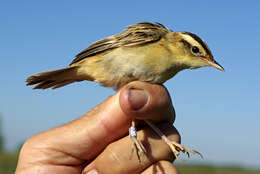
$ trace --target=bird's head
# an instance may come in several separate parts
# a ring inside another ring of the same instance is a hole
[[[224,69],[220,64],[215,61],[211,52],[206,43],[196,35],[192,33],[188,32],[173,32],[171,33],[173,45],[172,49],[173,49],[178,52],[176,57],[176,53],[175,55],[175,60],[184,67],[190,69],[194,69],[202,67],[209,66],[219,69],[219,70],[224,71]]]

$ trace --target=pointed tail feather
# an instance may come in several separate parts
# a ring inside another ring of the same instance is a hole
[[[53,89],[61,87],[77,81],[81,81],[85,79],[80,78],[77,72],[79,71],[77,71],[79,67],[75,66],[73,67],[69,67],[51,71],[42,72],[31,76],[27,78],[26,82],[27,82],[26,86],[31,85],[37,85],[32,89],[44,89],[51,88]]]

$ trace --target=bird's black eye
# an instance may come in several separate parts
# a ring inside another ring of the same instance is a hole
[[[192,50],[192,53],[196,54],[200,53],[200,51],[198,47],[194,46],[193,46],[191,50]]]

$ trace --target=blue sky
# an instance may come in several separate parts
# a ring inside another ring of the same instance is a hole
[[[76,83],[57,90],[32,91],[30,87],[25,87],[25,79],[30,75],[42,71],[60,68],[69,64],[74,56],[93,42],[100,39],[117,33],[130,24],[144,21],[159,22],[176,31],[188,31],[196,33],[206,41],[211,49],[216,59],[225,69],[224,73],[211,68],[204,68],[196,70],[187,70],[180,73],[174,78],[165,83],[173,99],[177,115],[175,124],[182,136],[182,143],[198,150],[204,154],[206,162],[212,162],[218,164],[234,164],[250,166],[260,166],[260,135],[260,104],[259,100],[260,96],[260,59],[259,55],[260,23],[260,1],[175,1],[171,0],[159,1],[59,1],[0,1],[0,112],[2,116],[7,149],[13,149],[27,138],[36,133],[63,124],[80,116],[110,95],[114,93],[111,89],[101,87],[97,84],[89,82]],[[199,158],[194,157],[195,162],[201,162]]]

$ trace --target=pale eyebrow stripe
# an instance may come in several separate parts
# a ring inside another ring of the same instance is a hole
[[[188,32],[181,32],[184,34],[188,35],[198,42],[200,45],[201,43],[202,48],[203,47],[207,54],[212,55],[212,54],[208,47],[203,40],[196,35],[192,33]]]

